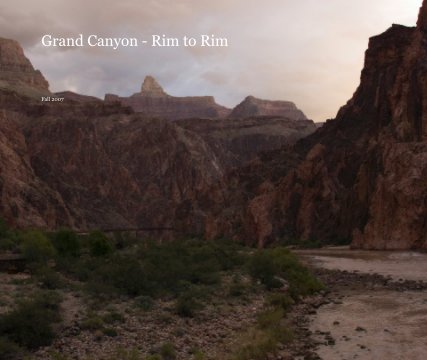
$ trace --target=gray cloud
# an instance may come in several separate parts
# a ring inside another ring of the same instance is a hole
[[[76,0],[72,1],[56,0],[35,1],[29,0],[16,0],[0,5],[0,36],[13,38],[20,41],[33,64],[42,71],[55,91],[67,89],[101,97],[107,92],[128,95],[138,91],[144,76],[148,74],[155,76],[168,92],[174,95],[214,95],[219,103],[233,106],[249,94],[264,98],[292,100],[312,118],[319,121],[334,116],[339,107],[345,103],[356,88],[369,36],[382,32],[394,22],[414,26],[421,0],[324,0],[272,0],[256,1],[234,0],[186,0],[182,1],[164,0],[124,0],[115,2]],[[230,44],[229,48],[150,48],[142,47],[116,50],[85,48],[66,51],[41,46],[40,39],[46,32],[58,36],[74,36],[80,33],[119,37],[142,37],[157,33],[179,37],[186,35],[215,34],[228,37]]]

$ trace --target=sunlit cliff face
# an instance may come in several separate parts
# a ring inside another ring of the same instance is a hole
[[[219,103],[232,107],[248,94],[262,98],[292,100],[310,117],[319,122],[334,116],[339,107],[350,98],[358,83],[368,37],[381,32],[394,22],[414,26],[421,0],[331,0],[327,1],[307,0],[271,0],[267,1],[221,0],[210,1],[192,0],[177,1],[165,0],[126,0],[117,2],[74,0],[76,1],[52,0],[37,2],[30,0],[16,0],[0,4],[0,36],[16,39],[23,45],[29,58],[47,77],[53,91],[70,90],[102,97],[107,92],[128,95],[135,92],[146,74],[152,74],[164,85],[167,92],[177,96],[190,95],[214,95]],[[176,47],[164,48],[138,47],[116,49],[106,48],[48,48],[41,46],[41,38],[46,34],[57,36],[76,36],[81,33],[109,37],[141,37],[156,34],[177,37],[210,34],[228,38],[229,46],[224,48]]]

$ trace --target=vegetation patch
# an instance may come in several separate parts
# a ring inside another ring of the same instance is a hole
[[[233,315],[235,307],[249,307],[251,300],[258,304],[246,319],[254,322],[257,309],[262,308],[257,315],[255,324],[235,331],[234,335],[239,337],[239,346],[232,349],[232,360],[264,359],[270,354],[274,354],[279,345],[292,342],[292,333],[287,320],[293,305],[303,298],[320,290],[324,287],[298,260],[288,249],[281,247],[260,250],[256,250],[225,241],[208,242],[197,239],[189,239],[163,243],[121,235],[108,236],[98,231],[83,236],[66,229],[53,233],[44,233],[40,231],[11,231],[0,220],[0,251],[21,254],[26,258],[30,277],[24,280],[16,279],[16,286],[27,286],[39,291],[29,299],[16,301],[14,307],[0,316],[0,358],[15,359],[42,346],[51,344],[56,335],[56,323],[61,321],[60,311],[61,293],[68,300],[84,307],[71,319],[79,325],[74,331],[77,337],[81,330],[91,332],[101,341],[118,341],[126,334],[134,316],[150,317],[152,326],[179,329],[174,333],[171,329],[171,339],[162,337],[161,341],[170,340],[157,348],[149,355],[127,349],[118,349],[116,359],[149,359],[172,360],[182,355],[178,342],[187,337],[188,325],[203,321],[216,312]],[[186,356],[199,360],[207,358],[209,354],[195,348]],[[228,333],[217,332],[213,338],[226,339]],[[59,353],[51,358],[66,359],[65,355]],[[262,298],[256,294],[261,294],[266,302],[262,307]]]

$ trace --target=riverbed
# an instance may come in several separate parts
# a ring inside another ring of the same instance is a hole
[[[416,285],[406,289],[404,285],[389,288],[380,286],[364,288],[362,283],[355,286],[350,282],[344,286],[338,286],[333,297],[337,300],[319,307],[315,315],[310,316],[310,328],[313,338],[317,343],[316,352],[319,357],[326,360],[345,359],[386,359],[423,360],[427,358],[427,292],[424,285],[418,291]],[[354,251],[342,247],[325,249],[297,251],[298,255],[313,266],[325,269],[358,274],[380,274],[389,283],[403,283],[408,280],[420,283],[427,282],[427,254],[413,252],[363,251]]]

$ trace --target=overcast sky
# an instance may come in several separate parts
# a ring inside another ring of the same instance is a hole
[[[250,94],[260,98],[294,101],[312,120],[321,121],[335,116],[337,111],[351,96],[358,84],[369,37],[381,33],[394,22],[411,26],[415,24],[421,0],[228,0],[123,0],[117,1],[89,0],[14,0],[0,3],[0,36],[18,40],[35,67],[41,70],[49,82],[52,91],[70,90],[103,98],[105,92],[126,96],[139,91],[144,75],[154,75],[170,95],[214,95],[217,102],[232,107]],[[202,34],[212,34],[229,39],[229,48],[157,48],[141,47],[116,50],[84,47],[70,49],[46,48],[41,45],[41,38],[45,33],[57,36],[75,36],[79,34],[104,36],[145,38],[153,34],[164,34],[171,37],[190,36],[197,37]]]

